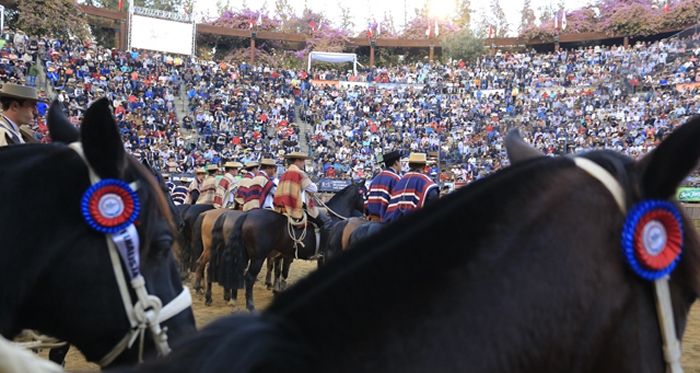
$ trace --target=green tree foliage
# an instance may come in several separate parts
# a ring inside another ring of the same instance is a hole
[[[473,61],[485,52],[484,39],[478,37],[468,28],[464,28],[456,33],[448,37],[442,42],[443,54],[444,55],[456,60]]]
[[[294,13],[294,11],[288,0],[275,0],[274,9],[274,13],[285,23]]]
[[[507,20],[505,13],[502,8],[499,0],[491,0],[490,9],[494,22],[495,29],[495,37],[506,37],[509,31],[510,25]]]
[[[518,33],[521,34],[525,30],[535,25],[536,17],[531,5],[531,0],[524,0],[523,5],[521,12],[521,19],[520,24],[518,28]]]
[[[471,18],[471,0],[455,0],[455,7],[456,11],[454,16],[452,20],[458,27],[463,28],[467,28],[470,26]]]
[[[429,16],[430,8],[430,4],[431,0],[426,0],[420,8],[415,8],[415,14],[416,18],[428,18]]]
[[[353,22],[353,17],[349,6],[343,6],[344,2],[338,0],[337,5],[339,10],[340,8],[341,14],[339,28],[348,32],[351,33],[354,29],[356,25],[354,21]]]
[[[46,0],[42,1],[30,0],[19,0],[17,7],[19,13],[17,26],[30,35],[45,35],[52,34],[57,37],[67,39],[71,37],[76,37],[82,40],[87,40],[89,33],[85,15],[79,11],[79,9],[73,0]]]
[[[546,23],[553,20],[557,9],[550,5],[543,5],[545,6],[540,6],[538,7],[539,17],[539,23],[541,24]]]

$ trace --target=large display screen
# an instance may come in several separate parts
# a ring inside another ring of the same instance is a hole
[[[131,47],[136,48],[164,52],[186,55],[191,55],[192,51],[193,35],[193,30],[194,24],[190,23],[184,23],[135,15],[133,15],[131,25]]]

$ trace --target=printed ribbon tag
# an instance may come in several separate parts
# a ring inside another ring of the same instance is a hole
[[[111,235],[111,238],[115,244],[120,255],[127,268],[131,281],[136,279],[141,276],[140,272],[139,241],[138,232],[133,224],[116,233]]]

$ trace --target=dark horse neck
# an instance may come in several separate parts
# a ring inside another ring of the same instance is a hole
[[[358,208],[358,203],[362,198],[359,194],[357,185],[351,184],[332,197],[325,205],[332,211],[329,211],[330,217],[335,221],[341,220],[341,217],[346,218],[351,217],[354,210]]]
[[[344,253],[342,260],[332,261],[278,297],[264,314],[287,321],[301,333],[300,337],[314,344],[309,348],[319,357],[317,370],[354,371],[484,371],[566,371],[573,360],[584,362],[583,366],[593,370],[605,363],[604,346],[619,341],[589,330],[619,330],[625,327],[623,317],[629,316],[635,323],[653,318],[627,312],[653,300],[649,294],[640,292],[631,303],[618,292],[638,292],[642,287],[621,269],[624,265],[615,249],[623,219],[613,199],[568,159],[541,158],[481,180],[389,226],[372,241]],[[583,351],[601,352],[591,356],[560,356],[555,351],[577,351],[578,346]],[[622,344],[614,349],[622,354],[640,350],[637,343]],[[564,232],[546,229],[556,222],[557,226],[573,228]],[[647,371],[640,365],[617,371]],[[600,266],[594,272],[582,262]],[[557,323],[565,321],[568,328],[557,328]]]

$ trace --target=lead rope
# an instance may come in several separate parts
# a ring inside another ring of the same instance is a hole
[[[662,339],[662,346],[664,358],[667,368],[667,373],[682,373],[683,370],[680,363],[681,353],[680,344],[677,337],[669,287],[668,283],[670,276],[666,275],[654,281],[654,290],[658,318]],[[601,182],[611,193],[615,199],[623,215],[627,215],[625,204],[625,196],[624,191],[617,180],[606,170],[594,162],[588,159],[579,157],[573,159],[577,166]]]
[[[295,255],[295,259],[298,259],[298,246],[301,245],[302,248],[306,247],[303,241],[306,236],[307,230],[307,215],[305,212],[302,214],[302,218],[297,221],[289,215],[287,215],[288,221],[287,228],[289,236],[293,240],[294,244]],[[294,226],[301,224],[303,228],[301,233],[299,237],[296,237],[295,232]]]
[[[325,204],[317,195],[313,194],[312,195],[313,199],[333,215],[337,217],[342,220],[347,220],[348,218],[338,214]]]

